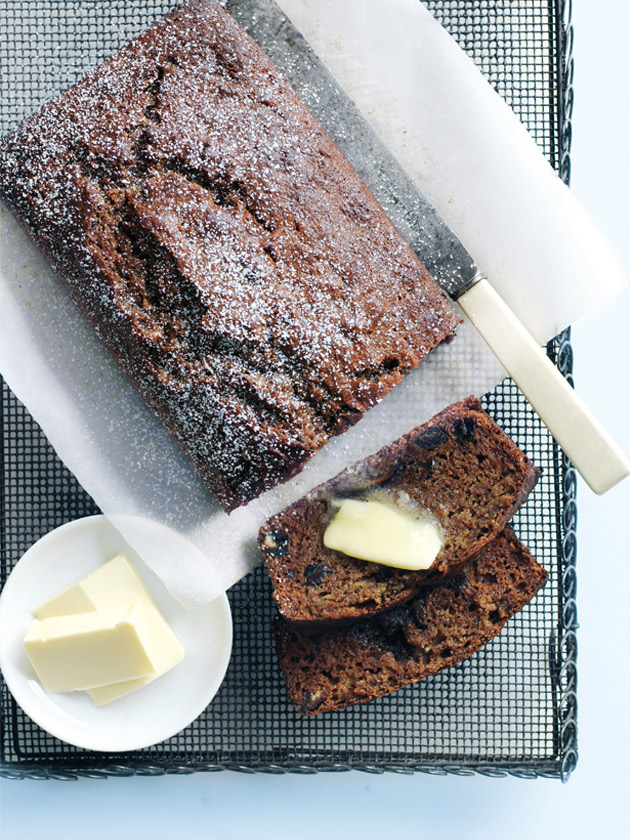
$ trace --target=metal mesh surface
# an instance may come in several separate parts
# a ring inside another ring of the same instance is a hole
[[[510,621],[501,635],[468,661],[387,698],[342,712],[303,719],[289,707],[271,645],[270,627],[274,612],[268,581],[260,569],[229,591],[235,624],[234,652],[225,683],[206,712],[181,734],[146,751],[109,756],[78,750],[44,733],[21,712],[0,680],[0,774],[11,777],[71,778],[81,775],[184,773],[225,768],[268,772],[334,770],[505,774],[568,777],[576,762],[575,656],[575,477],[567,463],[514,384],[508,381],[484,398],[484,407],[543,471],[542,479],[513,522],[516,531],[551,574],[548,584],[532,603]],[[568,180],[571,86],[568,13],[562,0],[426,0],[429,7],[511,105],[560,174]],[[76,0],[0,0],[1,44],[0,132],[5,130],[174,6],[171,0],[80,2]],[[67,521],[97,512],[95,505],[56,456],[40,429],[3,383],[0,439],[2,476],[0,491],[1,584],[21,555],[39,537]],[[549,345],[549,353],[568,376],[572,361],[568,333]]]

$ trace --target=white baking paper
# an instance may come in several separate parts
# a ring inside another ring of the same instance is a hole
[[[468,323],[461,328],[454,343],[439,348],[358,425],[326,446],[296,478],[227,516],[187,466],[175,444],[117,368],[57,281],[6,210],[0,207],[0,371],[10,387],[42,427],[59,456],[147,564],[156,571],[176,598],[192,606],[207,602],[232,585],[260,561],[255,535],[265,518],[355,460],[377,450],[454,401],[470,394],[482,395],[503,378],[504,372]],[[605,245],[514,117],[451,39],[416,0],[345,0],[341,2],[282,0],[280,4],[294,20],[423,190],[430,196],[497,287],[542,343],[623,285],[623,277]],[[139,515],[171,526],[191,542],[191,550],[177,557],[165,556],[161,546],[118,514]]]
[[[405,169],[454,230],[493,285],[541,345],[622,287],[626,282],[615,258],[567,187],[559,179],[511,109],[489,85],[473,63],[419,0],[276,0]]]

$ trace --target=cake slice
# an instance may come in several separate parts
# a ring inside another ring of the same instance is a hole
[[[317,635],[306,634],[286,619],[278,618],[274,627],[277,652],[291,703],[304,715],[343,709],[351,705],[366,702],[398,690],[466,659],[481,648],[501,631],[507,620],[528,603],[547,579],[547,572],[535,562],[528,549],[507,529],[483,548],[459,576],[435,586],[423,589],[413,600],[378,617],[359,621],[348,627],[329,630]]]
[[[273,592],[281,613],[288,619],[304,623],[349,620],[374,615],[412,598],[423,585],[458,574],[477,551],[501,532],[536,483],[538,473],[530,461],[481,408],[478,400],[471,398],[448,407],[426,423],[375,454],[349,468],[268,520],[259,531],[259,542],[273,586]],[[428,514],[438,523],[444,542],[432,565],[427,570],[407,571],[352,557],[324,545],[323,537],[341,499],[376,499],[421,515]]]
[[[460,318],[335,144],[259,46],[238,25],[217,0],[191,0],[178,7],[12,131],[0,142],[0,196],[50,263],[117,362],[175,438],[192,466],[228,512],[299,472],[310,457],[354,423],[441,342],[452,336]]]

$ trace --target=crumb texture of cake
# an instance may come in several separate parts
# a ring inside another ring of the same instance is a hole
[[[423,585],[457,575],[481,548],[501,532],[537,482],[538,473],[528,458],[481,408],[479,401],[472,397],[448,407],[429,421],[366,459],[350,467],[268,520],[260,530],[259,543],[273,586],[274,597],[283,616],[293,621],[307,623],[350,620],[377,614],[411,599]],[[374,499],[403,507],[406,511],[432,515],[442,529],[443,544],[431,566],[427,570],[410,571],[357,559],[324,546],[323,536],[339,498]]]
[[[432,587],[426,587],[411,601],[380,616],[359,621],[346,628],[331,629],[319,634],[305,634],[293,623],[278,616],[274,628],[277,653],[291,703],[304,715],[339,710],[389,694],[466,659],[479,650],[502,630],[507,620],[527,604],[546,581],[547,573],[533,558],[528,549],[507,529],[494,540],[486,545],[459,576]]]
[[[435,347],[454,333],[459,317],[320,124],[260,48],[215,0],[193,0],[180,6],[8,134],[0,144],[0,196],[39,247],[116,360],[182,447],[185,456],[228,511],[299,472],[313,453],[357,421]]]

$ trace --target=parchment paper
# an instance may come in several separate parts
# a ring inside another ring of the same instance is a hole
[[[414,214],[414,179],[429,195],[497,287],[542,343],[625,284],[619,269],[602,240],[514,116],[453,41],[416,0],[280,1],[407,171],[398,168],[298,36],[284,24],[275,6],[265,0],[236,0],[231,5],[236,16],[279,64],[361,173],[395,223],[413,245],[422,222]],[[266,517],[355,460],[377,450],[458,398],[491,390],[505,373],[467,323],[451,345],[439,348],[358,425],[320,451],[299,476],[227,517],[185,462],[171,439],[105,352],[89,327],[6,210],[0,209],[0,372],[39,423],[56,451],[91,496],[176,597],[190,606],[207,602],[237,581],[260,560],[255,544],[257,530]],[[188,556],[166,557],[159,544],[116,517],[131,513],[168,524],[190,540]]]

